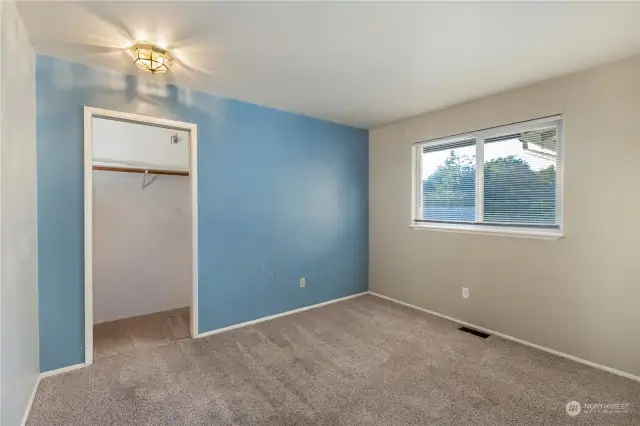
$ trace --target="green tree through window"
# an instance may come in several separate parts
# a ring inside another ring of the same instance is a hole
[[[484,163],[484,223],[521,223],[546,225],[555,223],[556,205],[556,171],[554,165],[534,171],[527,162],[513,155],[491,159]],[[475,159],[459,155],[452,150],[442,166],[438,166],[434,172],[423,181],[423,219],[470,222],[475,221]]]

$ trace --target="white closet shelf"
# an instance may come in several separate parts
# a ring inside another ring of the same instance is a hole
[[[169,170],[146,168],[138,168],[119,166],[93,165],[91,169],[98,171],[114,171],[119,172],[140,173],[144,173],[160,175],[188,176],[190,175],[188,171],[173,170]]]
[[[103,171],[110,171],[136,173],[144,173],[160,175],[189,176],[189,172],[188,170],[164,167],[158,165],[144,164],[128,164],[104,161],[94,161],[92,165],[92,170]]]

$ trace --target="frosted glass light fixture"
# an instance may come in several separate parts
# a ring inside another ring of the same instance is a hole
[[[169,69],[171,61],[171,56],[167,50],[155,44],[145,41],[137,41],[131,48],[134,58],[134,63],[140,68],[153,74],[157,74],[166,73]]]

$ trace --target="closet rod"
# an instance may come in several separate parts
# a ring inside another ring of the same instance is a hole
[[[189,172],[185,171],[177,171],[154,169],[143,169],[122,167],[108,166],[97,165],[93,165],[92,170],[103,171],[129,172],[132,173],[146,173],[160,175],[186,176],[189,176]]]

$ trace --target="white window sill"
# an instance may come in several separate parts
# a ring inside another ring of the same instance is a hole
[[[491,226],[467,224],[420,223],[412,223],[409,227],[419,230],[438,231],[482,235],[491,235],[513,237],[553,240],[563,237],[562,231],[558,230],[526,228]]]

